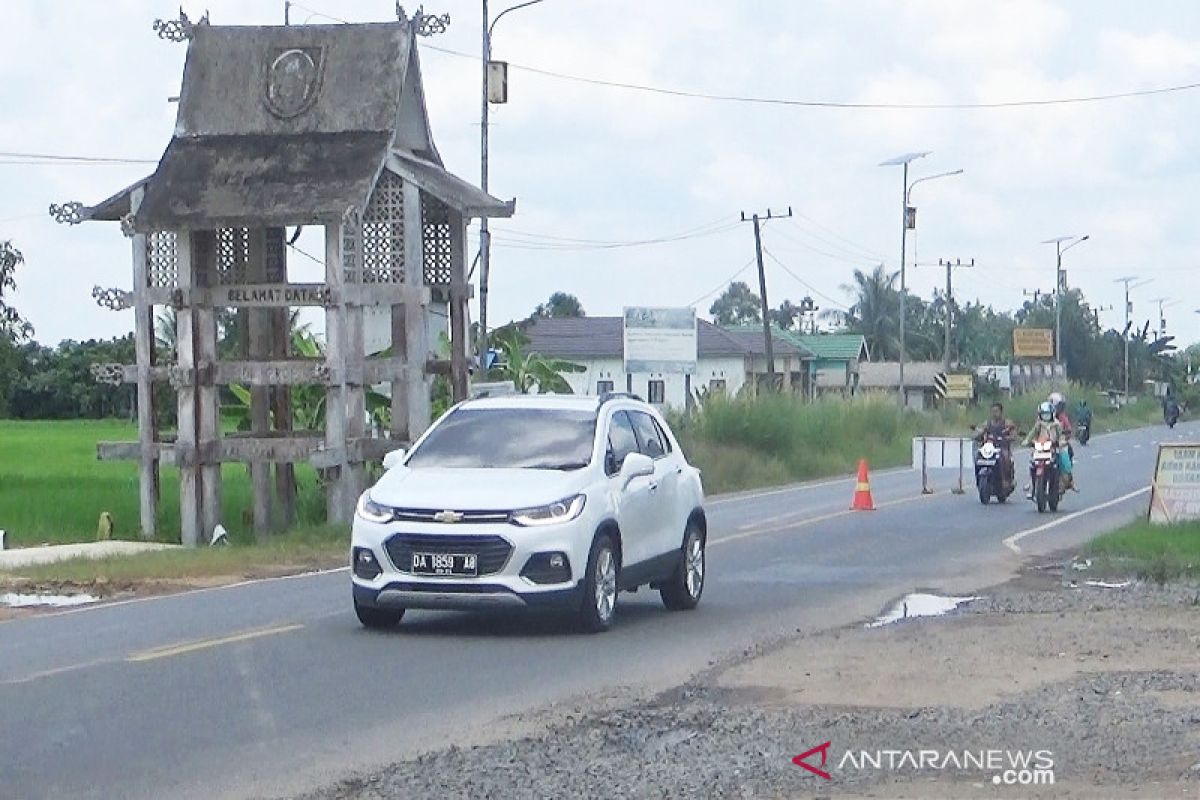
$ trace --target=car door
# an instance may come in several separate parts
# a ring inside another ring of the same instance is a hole
[[[656,483],[653,519],[654,532],[653,536],[652,555],[661,555],[678,549],[682,543],[685,521],[678,513],[681,470],[673,457],[669,440],[665,437],[656,421],[651,415],[642,411],[630,410],[629,415],[639,442],[639,451],[653,460],[655,467],[654,479]]]
[[[640,445],[627,411],[617,410],[611,415],[608,427],[608,454],[606,458],[606,469],[614,496],[617,520],[622,536],[622,567],[643,562],[653,555],[656,526],[654,520],[656,509],[658,484],[654,476],[636,478],[626,486],[621,485],[620,470],[626,456],[640,451]]]

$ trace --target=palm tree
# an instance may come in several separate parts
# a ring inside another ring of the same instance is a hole
[[[586,367],[562,360],[547,358],[537,353],[527,353],[524,349],[529,341],[514,324],[494,332],[492,340],[501,353],[501,363],[496,369],[503,380],[511,380],[519,392],[528,393],[535,390],[539,393],[571,394],[572,390],[561,374],[586,372]]]
[[[855,299],[847,311],[829,310],[821,313],[824,317],[835,320],[850,330],[863,334],[867,340],[869,351],[879,360],[891,360],[899,357],[899,334],[900,296],[895,286],[898,277],[896,273],[888,274],[884,265],[880,264],[869,273],[857,268],[853,274],[853,283],[842,285],[840,289]]]

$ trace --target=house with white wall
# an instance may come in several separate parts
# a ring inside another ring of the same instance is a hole
[[[563,374],[574,394],[597,395],[609,391],[629,391],[654,404],[682,408],[686,407],[689,393],[724,392],[735,395],[748,387],[752,390],[767,374],[764,338],[761,331],[726,331],[704,320],[697,320],[697,366],[694,374],[662,373],[626,373],[624,365],[623,318],[619,317],[537,318],[523,330],[530,340],[527,351],[584,366],[585,372]],[[793,386],[793,375],[798,379],[807,374],[806,362],[812,354],[777,336],[772,340],[776,374],[785,376],[784,386]]]

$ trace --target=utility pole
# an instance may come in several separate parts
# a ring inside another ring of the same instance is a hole
[[[1164,308],[1176,304],[1180,301],[1173,301],[1169,298],[1160,297],[1150,301],[1158,304],[1159,312],[1159,317],[1158,338],[1161,339],[1166,336],[1166,322]]]
[[[491,40],[496,23],[508,13],[539,3],[544,0],[528,0],[512,6],[502,11],[492,20],[489,15],[489,0],[482,0],[482,70],[481,111],[481,189],[486,194],[489,190],[489,104],[491,100],[489,90],[489,74],[492,67],[491,56]],[[478,341],[479,375],[486,381],[488,344],[488,318],[487,314],[489,294],[490,266],[490,234],[489,219],[485,216],[480,220],[479,283],[479,328]]]
[[[1054,354],[1056,362],[1063,363],[1065,368],[1065,361],[1062,354],[1061,329],[1061,316],[1062,302],[1065,285],[1065,278],[1062,266],[1062,255],[1071,248],[1091,238],[1089,233],[1081,237],[1077,237],[1073,235],[1056,237],[1042,242],[1042,244],[1055,244],[1056,248],[1055,309],[1055,324],[1054,328],[1055,346]],[[1063,242],[1071,242],[1064,248]]]
[[[943,364],[943,371],[948,373],[950,369],[952,310],[953,293],[952,288],[952,269],[957,268],[972,268],[975,264],[973,257],[969,263],[964,263],[961,259],[957,259],[953,262],[947,259],[939,259],[939,265],[945,266],[946,274],[945,325],[945,334]]]
[[[284,5],[284,22],[285,26],[290,25],[290,9],[292,4],[290,0],[285,0]]]
[[[1124,395],[1126,403],[1129,398],[1130,385],[1129,364],[1129,346],[1132,305],[1130,298],[1130,289],[1144,285],[1150,281],[1142,281],[1133,286],[1130,285],[1139,279],[1135,276],[1127,276],[1116,280],[1115,283],[1124,283],[1124,303],[1125,311],[1124,318],[1125,322],[1123,334],[1124,342]]]
[[[749,221],[753,222],[759,283],[768,377],[773,391],[775,387],[775,370],[773,354],[773,345],[770,318],[770,307],[768,301],[761,238],[761,222],[779,218],[790,218],[793,214],[790,205],[786,214],[775,214],[768,208],[765,216],[754,213],[748,218],[745,212],[741,212],[741,222]]]

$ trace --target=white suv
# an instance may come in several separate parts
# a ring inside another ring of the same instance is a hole
[[[515,396],[467,401],[454,407],[424,434],[409,453],[394,451],[385,460],[386,474],[359,499],[353,526],[351,556],[354,606],[360,622],[369,627],[396,626],[406,609],[560,608],[572,611],[586,631],[604,631],[612,624],[618,592],[650,584],[669,609],[694,609],[702,594],[705,571],[706,520],[699,471],[688,464],[666,422],[653,407],[631,396]]]

